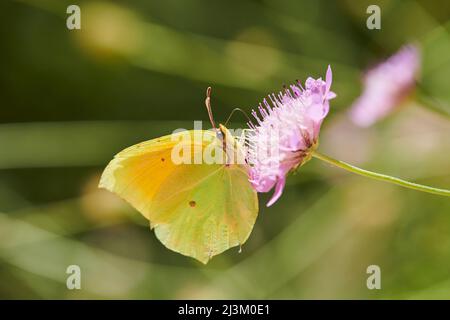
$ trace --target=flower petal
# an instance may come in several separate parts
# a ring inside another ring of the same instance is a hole
[[[330,90],[332,82],[332,71],[330,66],[329,64],[327,69],[326,76],[326,92],[325,96],[327,96],[327,95]]]
[[[285,185],[286,180],[285,176],[281,176],[283,177],[279,177],[276,184],[274,193],[272,197],[269,201],[266,206],[269,207],[275,203],[281,196]]]

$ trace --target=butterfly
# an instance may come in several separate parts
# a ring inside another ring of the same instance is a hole
[[[136,144],[118,153],[107,166],[102,174],[99,186],[116,194],[128,202],[147,219],[156,236],[162,244],[171,250],[196,259],[205,264],[213,257],[232,247],[243,245],[250,235],[258,214],[258,198],[248,179],[248,169],[245,162],[233,161],[238,156],[243,154],[243,146],[222,123],[216,128],[212,114],[210,100],[211,88],[208,88],[205,102],[213,130],[187,130]],[[196,159],[209,152],[214,159],[224,159],[224,161],[203,162],[193,161],[180,162],[177,158],[178,153],[173,151],[180,148],[184,151],[183,158]]]

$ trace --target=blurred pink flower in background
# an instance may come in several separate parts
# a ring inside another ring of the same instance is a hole
[[[418,48],[412,45],[405,45],[398,52],[383,62],[366,72],[363,78],[364,90],[361,96],[352,105],[350,111],[350,117],[354,123],[360,126],[365,127],[369,126],[391,113],[409,94],[415,87],[416,76],[419,70],[420,64],[420,54]]]
[[[246,136],[247,152],[247,161],[250,166],[250,181],[257,192],[268,192],[275,186],[275,191],[267,206],[272,205],[282,194],[286,179],[286,175],[300,166],[310,159],[318,143],[318,138],[321,125],[329,110],[329,100],[337,96],[330,89],[332,81],[332,72],[329,65],[326,75],[326,81],[309,77],[306,81],[304,89],[299,82],[277,95],[270,95],[271,104],[265,99],[259,106],[259,115],[253,110],[252,115],[256,118],[257,124],[249,123],[250,130]]]

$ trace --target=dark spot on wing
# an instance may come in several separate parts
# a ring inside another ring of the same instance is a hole
[[[161,158],[161,161],[164,162],[165,160],[165,158]]]
[[[189,201],[189,206],[191,207],[195,207],[196,206],[196,202],[192,200],[193,201]]]

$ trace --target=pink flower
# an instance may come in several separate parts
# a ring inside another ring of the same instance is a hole
[[[330,89],[332,81],[332,72],[330,66],[327,67],[326,80],[309,78],[305,81],[305,89],[299,82],[275,96],[274,94],[269,95],[270,103],[265,99],[259,106],[259,116],[253,109],[252,114],[255,118],[257,123],[248,123],[250,130],[246,133],[247,161],[250,167],[249,171],[250,181],[257,192],[267,192],[275,187],[275,191],[267,206],[271,206],[282,194],[286,179],[286,175],[309,160],[318,144],[318,138],[321,125],[329,110],[329,100],[337,96]]]
[[[420,66],[420,56],[419,51],[415,46],[409,45],[403,47],[394,55],[384,62],[366,72],[363,78],[364,90],[361,96],[355,101],[350,110],[350,117],[354,123],[360,126],[366,127],[371,125],[380,119],[386,116],[394,110],[411,91],[415,85],[415,78]]]

